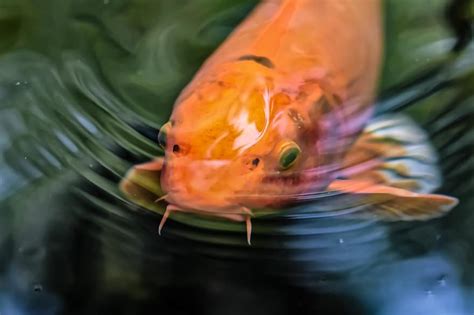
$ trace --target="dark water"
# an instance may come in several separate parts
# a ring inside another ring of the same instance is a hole
[[[119,193],[117,183],[132,164],[142,162],[162,153],[155,142],[157,129],[167,120],[176,96],[210,53],[257,3],[249,0],[102,0],[0,0],[0,314],[220,314],[287,314],[474,315],[474,211],[474,161],[474,51],[471,43],[474,4],[470,1],[422,0],[396,0],[385,2],[386,53],[377,108],[378,113],[404,111],[425,127],[438,151],[444,179],[440,192],[460,198],[460,204],[448,216],[427,222],[389,223],[353,219],[341,205],[340,195],[329,197],[316,209],[298,206],[279,215],[254,219],[253,246],[246,245],[244,228],[239,224],[184,215],[169,221],[161,238],[156,233],[162,215],[133,204]]]

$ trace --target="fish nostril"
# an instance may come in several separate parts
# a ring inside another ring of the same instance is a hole
[[[170,150],[174,155],[178,156],[182,156],[188,154],[190,149],[189,145],[185,143],[179,143],[179,144],[175,142],[171,147]]]
[[[246,159],[244,162],[245,167],[246,167],[251,171],[255,170],[260,164],[260,158],[254,158],[252,159]]]
[[[256,158],[252,160],[252,164],[255,168],[256,167],[259,165],[260,159],[258,158]]]

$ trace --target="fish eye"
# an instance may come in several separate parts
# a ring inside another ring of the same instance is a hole
[[[168,122],[161,127],[159,132],[158,135],[158,144],[162,147],[160,148],[165,149],[166,147],[167,137],[168,131],[171,126],[171,124],[172,123]]]
[[[281,149],[280,157],[279,162],[280,169],[284,170],[289,168],[293,166],[301,152],[301,150],[299,146],[294,142],[290,142],[285,144],[284,144]]]

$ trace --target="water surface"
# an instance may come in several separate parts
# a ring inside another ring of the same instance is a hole
[[[393,315],[403,314],[462,315],[474,313],[473,296],[474,266],[473,201],[474,52],[472,44],[473,1],[409,0],[386,1],[384,10],[386,54],[379,89],[378,114],[403,111],[425,127],[438,151],[444,179],[440,192],[458,197],[461,202],[448,216],[427,222],[385,223],[351,218],[336,195],[313,207],[298,206],[279,215],[254,220],[253,246],[246,245],[244,227],[234,223],[183,215],[167,222],[166,231],[160,238],[156,231],[162,215],[127,201],[119,192],[117,184],[130,166],[162,154],[156,142],[157,129],[168,119],[175,98],[201,64],[258,2],[249,0],[185,0],[181,1],[111,0],[0,0],[0,314],[150,314],[150,309],[169,314],[374,314]]]

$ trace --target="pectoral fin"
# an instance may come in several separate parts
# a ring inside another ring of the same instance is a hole
[[[367,181],[351,180],[336,180],[329,186],[328,190],[344,192],[352,195],[360,199],[360,204],[364,206],[364,214],[370,214],[370,215],[383,220],[395,221],[426,220],[443,215],[457,205],[458,201],[456,198],[437,194],[427,194],[411,192],[411,191],[399,188],[376,184]]]
[[[442,179],[438,166],[436,152],[429,142],[429,136],[415,122],[408,117],[400,114],[377,117],[371,121],[346,156],[339,180],[335,181],[329,186],[329,190],[344,192],[353,197],[354,203],[363,214],[385,220],[425,220],[443,215],[459,203],[456,198],[430,193],[441,187]]]
[[[441,184],[442,180],[438,165],[436,152],[429,142],[428,135],[409,117],[399,114],[374,118],[366,127],[364,131],[346,155],[340,177],[355,180],[369,181],[374,183],[408,190],[419,193],[429,193],[437,189]]]
[[[161,172],[163,165],[163,158],[159,158],[146,163],[133,166],[127,173],[120,183],[120,190],[125,194],[127,198],[147,208],[154,210],[158,208],[155,201],[161,197],[164,194],[161,188],[160,182]]]

